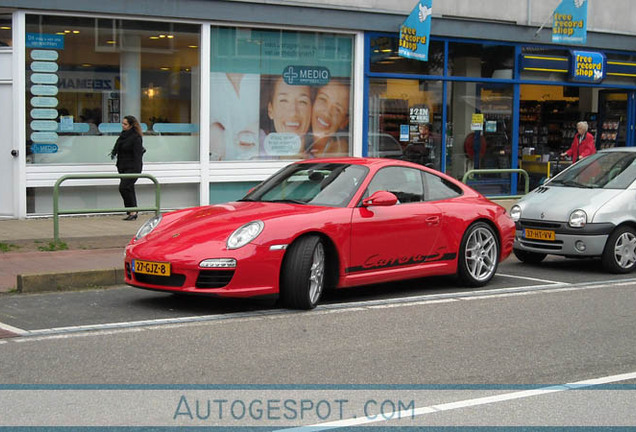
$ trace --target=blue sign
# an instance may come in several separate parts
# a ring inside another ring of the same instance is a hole
[[[428,52],[432,10],[432,0],[420,0],[400,28],[399,55],[408,58],[424,61],[428,61]]]
[[[568,43],[585,44],[587,31],[587,0],[563,0],[555,10],[553,15],[552,42],[557,43]]]
[[[64,50],[64,35],[50,34],[30,33],[26,33],[26,48],[38,48],[51,49]]]
[[[31,145],[31,149],[32,153],[57,153],[58,151],[58,145],[54,144],[43,144],[37,143]]]
[[[294,65],[285,67],[282,75],[285,82],[289,85],[298,85],[321,86],[328,84],[331,78],[330,72],[327,68],[318,66],[292,66]]]
[[[590,83],[599,83],[605,78],[606,68],[606,56],[602,53],[596,52],[572,50],[571,52],[570,69],[570,79],[574,81]]]

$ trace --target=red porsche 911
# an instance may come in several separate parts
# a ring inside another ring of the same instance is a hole
[[[475,287],[483,286],[492,279],[500,262],[511,253],[516,226],[504,209],[462,183],[444,174],[422,166],[398,160],[363,158],[308,159],[290,164],[254,188],[242,199],[235,202],[179,210],[154,217],[142,226],[126,248],[125,282],[135,287],[170,292],[236,297],[278,295],[287,308],[314,309],[326,288],[342,288],[437,275],[456,274],[463,285]]]

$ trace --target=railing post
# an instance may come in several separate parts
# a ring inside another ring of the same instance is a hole
[[[77,209],[60,211],[59,206],[59,189],[62,182],[71,179],[94,179],[149,178],[155,185],[155,207],[135,207],[135,211],[147,211],[151,210],[155,212],[155,215],[159,215],[161,211],[160,202],[160,185],[158,181],[152,174],[130,173],[128,174],[69,174],[61,177],[55,182],[53,193],[53,217],[54,239],[56,243],[59,241],[59,214],[81,214],[111,212],[119,212],[130,211],[132,208],[112,208],[90,209]]]
[[[524,195],[526,194],[529,192],[529,175],[525,170],[521,169],[474,169],[466,172],[462,178],[462,182],[466,184],[468,179],[475,174],[492,174],[513,173],[517,173],[522,175],[525,179],[524,186]],[[510,195],[508,196],[494,196],[488,198],[519,198],[523,195]]]

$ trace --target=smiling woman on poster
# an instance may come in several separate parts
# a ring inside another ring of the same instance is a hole
[[[260,139],[262,156],[267,158],[286,157],[301,157],[307,137],[311,122],[312,103],[311,88],[306,85],[290,85],[284,82],[283,76],[263,76],[261,92],[261,126]]]
[[[313,105],[311,126],[313,140],[306,152],[312,157],[331,156],[347,156],[349,151],[347,127],[349,120],[349,85],[342,80],[333,79],[328,83],[317,90]]]

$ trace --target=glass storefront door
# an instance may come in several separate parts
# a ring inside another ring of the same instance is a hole
[[[447,129],[447,142],[451,142],[455,145],[447,147],[447,160],[446,173],[460,180],[469,169],[506,169],[511,167],[513,86],[506,84],[488,84],[473,82],[453,82],[448,85],[450,98]],[[478,184],[474,186],[482,192],[497,194],[508,193],[509,185],[509,175],[499,179],[482,182],[481,189]],[[483,114],[483,129],[478,132],[471,127],[473,114]],[[490,184],[490,189],[482,190],[486,183]]]

